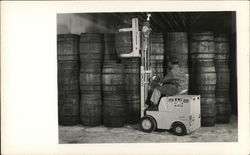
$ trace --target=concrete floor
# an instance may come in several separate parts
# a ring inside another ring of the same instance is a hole
[[[232,115],[230,121],[230,123],[226,124],[217,124],[213,127],[202,127],[197,130],[189,135],[181,136],[176,136],[172,134],[165,130],[155,131],[151,133],[147,133],[140,131],[138,124],[134,125],[127,125],[121,128],[108,128],[103,126],[93,127],[88,127],[80,125],[72,126],[59,126],[59,144],[76,143],[145,143],[149,142],[153,143],[162,142],[237,142],[238,136],[238,125],[236,116]]]

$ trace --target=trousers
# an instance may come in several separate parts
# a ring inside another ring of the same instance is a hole
[[[171,84],[167,84],[165,85],[156,87],[153,91],[151,97],[150,96],[150,101],[155,105],[157,105],[159,101],[162,96],[172,96],[177,94],[178,93],[178,89],[175,85]]]

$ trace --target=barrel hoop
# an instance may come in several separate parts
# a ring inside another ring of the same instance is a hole
[[[216,74],[216,72],[206,72],[200,71],[202,72],[194,72],[197,73],[201,73],[212,74]]]
[[[100,83],[99,85],[91,84],[80,84],[80,86],[100,86],[101,87]]]
[[[103,86],[123,86],[124,84],[123,83],[119,84],[115,83],[117,84],[103,84]]]
[[[191,50],[191,54],[194,55],[207,54],[216,54],[213,52],[192,52]]]
[[[195,40],[191,39],[192,42],[214,42],[214,40]]]
[[[84,74],[89,73],[94,73],[96,75],[100,75],[102,73],[98,72],[92,71],[94,72],[86,71],[88,72],[84,71],[82,71],[81,69],[80,74],[86,73]]]

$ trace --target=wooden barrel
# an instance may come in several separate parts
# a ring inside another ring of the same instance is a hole
[[[115,34],[113,33],[105,33],[104,36],[104,42],[105,50],[104,59],[104,63],[111,61],[117,61],[118,58],[117,55],[115,47]]]
[[[210,93],[214,94],[215,90],[216,78],[214,63],[214,40],[213,33],[209,32],[202,32],[200,33],[193,33],[191,36],[190,48],[191,60],[191,66],[190,83],[190,87],[189,85],[190,91],[188,91],[192,94],[199,94]],[[205,77],[209,77],[208,79]],[[205,84],[205,86],[202,85]]]
[[[62,125],[75,125],[79,123],[80,122],[79,101],[79,94],[78,96],[77,92],[73,92],[69,91],[71,92],[66,92],[58,94],[58,112],[59,124]]]
[[[65,61],[74,62],[78,62],[79,58],[78,54],[79,52],[79,36],[74,34],[59,34],[57,37],[57,43],[58,61]]]
[[[193,92],[196,94],[215,94],[216,82],[216,73],[214,65],[214,62],[211,60],[204,60],[204,59],[200,61],[196,61],[192,68],[191,74],[193,79],[192,80],[192,90],[193,88],[192,92]]]
[[[117,32],[115,35],[115,43],[116,51],[119,58],[121,54],[126,54],[131,53],[133,49],[132,44],[133,44],[132,41],[132,32]]]
[[[122,65],[114,62],[109,62],[111,63],[106,63],[103,65],[102,76],[102,85],[103,95],[108,94],[108,95],[113,94],[119,94],[123,93],[123,95],[125,90],[124,85],[124,69]]]
[[[151,68],[152,68],[153,75],[157,75],[161,77],[165,74],[166,70],[165,72],[166,69],[164,61],[164,35],[161,33],[152,33],[151,38],[150,44],[151,54],[150,60],[151,64]]]
[[[86,67],[87,64],[95,64],[96,66],[101,68],[101,66],[103,62],[104,44],[103,38],[103,34],[97,33],[82,33],[80,37],[80,53],[81,67]]]
[[[192,85],[189,87],[192,87],[191,94],[194,94],[201,95],[201,108],[202,106],[201,113],[202,117],[201,118],[201,125],[204,126],[214,126],[215,124],[216,118],[215,99],[216,78],[216,74],[214,65],[212,60],[205,61],[204,59],[200,61],[196,61],[196,63],[192,68],[191,73],[192,81]]]
[[[227,65],[223,64],[216,64],[215,66],[217,81],[216,86],[216,90],[217,88],[220,89],[227,89],[225,90],[229,91],[230,83],[230,74],[229,67]]]
[[[227,67],[224,65],[218,65],[217,63],[216,67],[217,81],[215,93],[216,105],[216,109],[217,113],[216,120],[217,123],[228,123],[230,118],[231,110],[231,103],[229,94],[230,90],[229,88],[230,86],[230,75],[228,67]]]
[[[101,125],[102,121],[101,120],[101,111],[102,101],[101,94],[102,96],[101,81],[101,72],[103,60],[104,48],[104,39],[103,34],[97,33],[82,33],[80,37],[80,65],[81,63],[79,79],[81,92],[81,123],[84,125],[88,126],[92,126]]]
[[[227,35],[220,34],[216,36],[215,35],[214,41],[215,39],[215,57],[214,55],[215,62],[226,61],[228,61],[229,57],[229,42],[227,37],[225,36]]]
[[[215,95],[216,101],[216,109],[217,113],[216,120],[217,123],[228,123],[229,121],[231,110],[231,105],[229,93],[230,89],[230,73],[228,64],[229,54],[229,49],[228,40],[226,36],[224,35],[217,35],[215,38],[215,67],[217,76],[216,93],[215,92],[216,96]]]
[[[126,123],[130,124],[134,124],[139,122],[140,118],[140,59],[138,58],[122,58],[121,61],[124,67],[124,79],[126,99],[125,98],[127,110],[126,120]]]
[[[66,61],[61,60],[59,61],[58,62],[58,91],[62,91],[60,92],[67,91],[78,91],[79,79],[78,81],[79,72],[79,68],[78,61],[74,62],[70,61],[72,62]]]
[[[216,123],[229,123],[230,116],[231,112],[231,107],[229,93],[228,91],[222,92],[224,91],[216,91]],[[220,94],[222,95],[219,95]]]
[[[193,33],[191,37],[191,49],[190,54],[191,52],[191,57],[192,61],[204,59],[214,59],[214,37],[212,32],[203,32],[199,33]]]
[[[95,65],[96,64],[88,64],[88,66],[87,67],[83,67],[80,69],[80,73],[79,80],[80,84],[81,94],[90,94],[92,93],[101,95],[101,83],[102,79],[101,74],[101,69],[100,67]]]
[[[124,97],[121,95],[115,94],[109,95],[105,94],[107,95],[103,96],[103,122],[104,126],[111,127],[120,127],[124,126],[125,122],[126,112],[124,100]]]
[[[216,114],[215,99],[215,95],[213,94],[202,94],[201,97],[201,126],[214,126],[216,121]]]
[[[216,78],[216,73],[214,63],[214,40],[213,33],[211,32],[202,32],[200,33],[193,33],[191,37],[191,45],[190,49],[192,65],[190,79],[190,93],[193,94],[201,95],[201,117],[202,115],[201,121],[201,125],[204,126],[213,126],[215,125],[216,117],[215,98]]]
[[[172,58],[176,58],[178,59],[178,63],[180,67],[181,68],[186,72],[184,73],[188,73],[188,37],[186,32],[169,32],[168,34],[167,32],[166,43],[166,49],[168,56],[169,54],[170,59]]]
[[[102,76],[102,80],[103,100],[103,122],[104,126],[111,127],[119,127],[124,126],[125,122],[125,115],[126,109],[125,102],[125,98],[124,77],[124,69],[122,65],[123,64],[111,63],[107,63],[103,65]]]
[[[61,34],[57,36],[57,47],[58,69],[58,112],[59,124],[62,125],[74,125],[78,124],[80,119],[79,112],[79,90],[78,88],[79,82],[78,78],[79,74],[79,64],[78,66],[79,61],[78,57],[79,47],[78,49],[79,41],[79,37],[78,35],[70,34]]]
[[[81,96],[82,100],[80,101],[80,105],[81,121],[82,125],[89,126],[97,126],[102,124],[102,98],[100,94],[96,94],[92,93],[93,94],[82,94]]]

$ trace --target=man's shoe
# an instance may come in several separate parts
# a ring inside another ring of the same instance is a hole
[[[152,103],[148,106],[147,110],[154,110],[152,111],[158,110],[158,106],[151,102]]]

